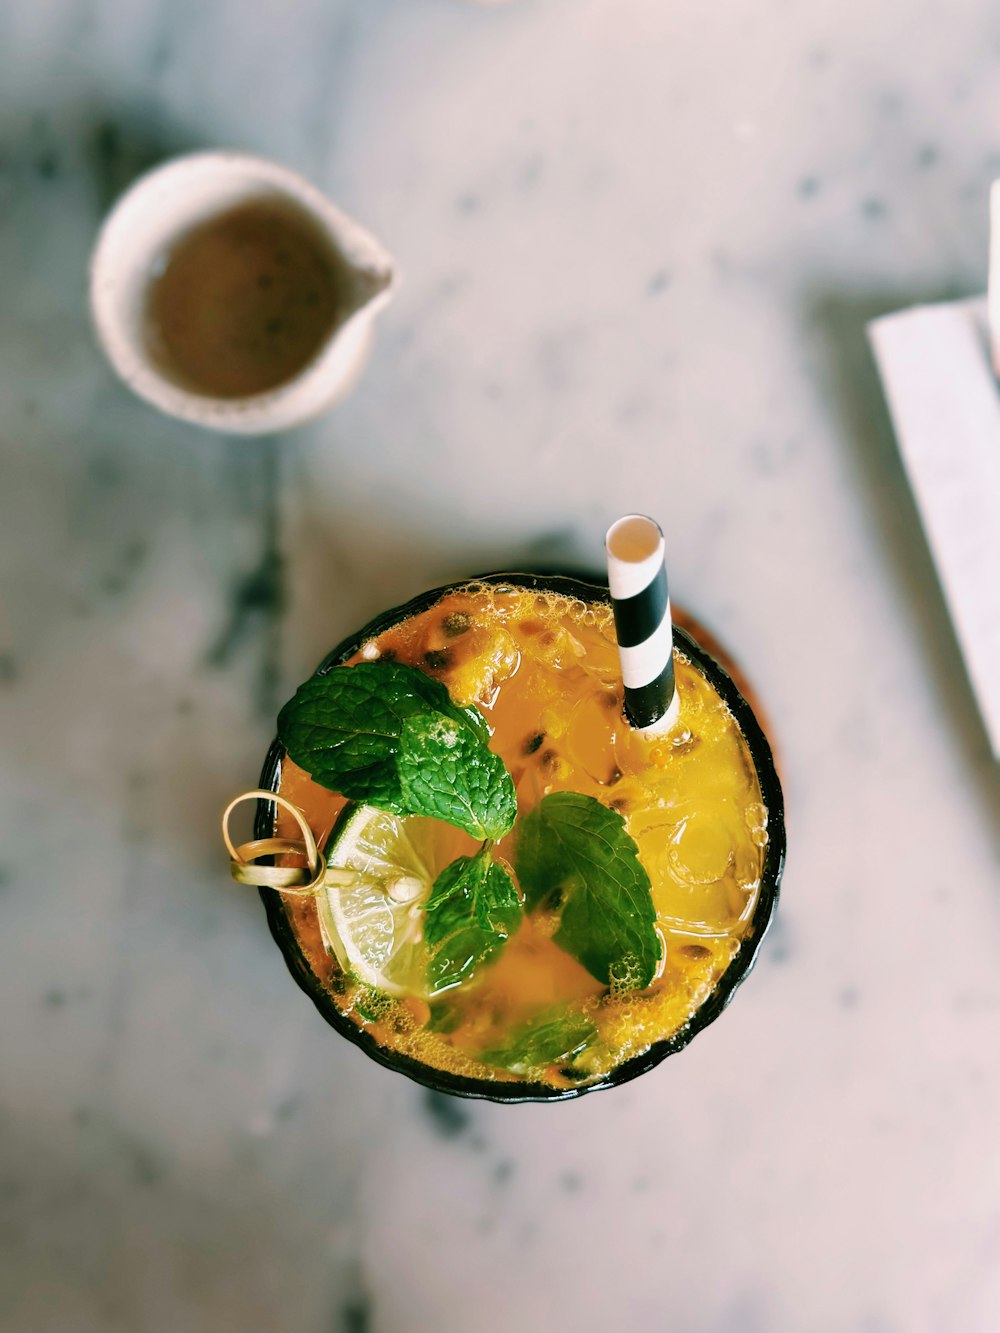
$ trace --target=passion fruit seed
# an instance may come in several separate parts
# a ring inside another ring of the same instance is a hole
[[[467,632],[473,623],[471,617],[465,612],[453,612],[443,619],[442,628],[446,636],[450,638],[456,638]]]
[[[711,956],[711,950],[706,946],[695,944],[689,944],[678,947],[677,952],[684,957],[695,960],[700,960]]]

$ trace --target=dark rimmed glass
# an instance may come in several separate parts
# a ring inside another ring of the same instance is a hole
[[[505,1083],[462,1076],[438,1070],[380,1045],[372,1035],[339,1011],[329,990],[310,967],[289,919],[281,892],[260,888],[270,930],[295,979],[330,1025],[373,1059],[431,1089],[458,1096],[510,1103],[562,1101],[631,1081],[679,1051],[720,1014],[752,968],[776,907],[786,848],[783,798],[770,746],[750,707],[726,670],[684,631],[675,625],[675,643],[705,675],[733,713],[751,752],[768,816],[768,834],[758,898],[748,933],[709,997],[678,1032],[628,1060],[597,1081],[561,1090],[537,1083]],[[498,573],[464,579],[424,592],[405,604],[381,614],[331,651],[314,674],[321,676],[350,659],[364,643],[393,626],[432,607],[444,595],[473,583],[513,586],[562,594],[588,602],[610,602],[608,585],[571,576],[528,573]],[[258,786],[278,792],[285,748],[275,739],[267,755]],[[274,835],[275,803],[258,801],[254,836],[263,838]]]

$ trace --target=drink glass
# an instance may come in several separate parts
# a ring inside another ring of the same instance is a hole
[[[767,840],[762,842],[758,888],[731,944],[732,954],[708,987],[703,985],[689,1016],[669,1033],[586,1081],[566,1087],[539,1081],[501,1081],[432,1066],[379,1040],[367,1024],[359,1024],[337,1004],[338,963],[324,943],[317,907],[312,896],[286,894],[267,887],[260,890],[271,932],[294,978],[326,1019],[339,1032],[380,1063],[440,1092],[501,1102],[536,1102],[561,1100],[626,1083],[676,1053],[719,1016],[753,966],[776,907],[785,851],[784,813],[781,790],[770,747],[748,701],[725,668],[681,626],[674,625],[674,645],[715,694],[738,726],[759,784]],[[318,667],[317,676],[367,654],[378,637],[436,606],[444,598],[478,586],[502,595],[506,589],[545,597],[551,593],[597,609],[611,604],[607,584],[572,576],[525,573],[503,573],[476,577],[430,590],[381,615],[339,644]],[[265,759],[259,785],[301,806],[310,806],[310,821],[320,847],[345,800],[318,788],[288,762],[282,743],[275,739]],[[283,830],[275,802],[259,800],[253,834],[264,840]],[[694,934],[686,946],[693,957],[710,951]]]

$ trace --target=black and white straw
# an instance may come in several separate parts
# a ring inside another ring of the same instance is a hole
[[[664,536],[658,525],[648,517],[632,514],[619,519],[608,531],[606,539],[609,583],[622,671],[626,720],[636,729],[645,732],[664,732],[676,723],[679,705],[674,676],[672,624],[664,552]]]

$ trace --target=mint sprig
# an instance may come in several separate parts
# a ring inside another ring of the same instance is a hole
[[[484,847],[472,857],[463,856],[450,863],[437,877],[425,905],[424,935],[429,954],[428,979],[434,992],[439,992],[469,981],[478,968],[493,959],[521,923],[522,907],[516,888],[507,870],[492,858],[488,847]]]
[[[278,715],[278,736],[290,757],[318,783],[347,797],[401,815],[420,815],[443,819],[482,840],[498,841],[514,826],[516,796],[512,780],[501,759],[488,748],[489,729],[478,709],[454,705],[445,687],[411,666],[380,660],[337,669],[305,682]]]
[[[638,847],[628,834],[622,817],[591,797],[571,792],[556,792],[544,798],[520,823],[514,866],[529,909],[545,905],[560,914],[553,940],[581,963],[599,982],[643,989],[653,981],[663,946],[657,932],[649,877],[638,858]]]
[[[444,686],[410,665],[378,660],[337,669],[304,683],[278,716],[278,734],[289,756],[321,785],[396,815],[441,818],[487,844],[496,843],[513,828],[518,806],[513,782],[501,759],[489,748],[490,730],[477,708],[454,705]],[[642,989],[653,981],[662,951],[648,877],[621,816],[590,797],[571,792],[549,794],[521,820],[516,847],[516,871],[529,911],[544,906],[558,914],[553,940],[603,984]],[[519,924],[523,910],[513,879],[486,845],[474,857],[460,857],[439,874],[425,906],[425,933],[429,954],[429,982],[437,993],[462,984],[494,957]],[[563,1040],[540,1029],[521,1038],[532,1059]],[[552,1063],[573,1053],[568,1049],[553,1056]]]

